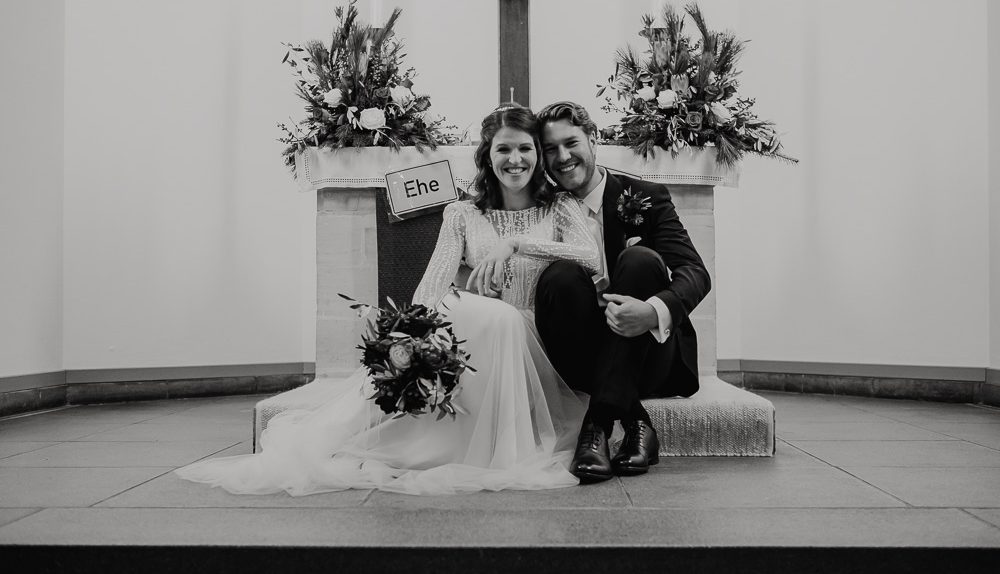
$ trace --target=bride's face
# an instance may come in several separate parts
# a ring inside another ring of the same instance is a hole
[[[538,160],[538,154],[531,135],[523,131],[503,126],[495,135],[490,150],[490,159],[492,168],[500,183],[501,187],[510,192],[524,190],[530,181]]]

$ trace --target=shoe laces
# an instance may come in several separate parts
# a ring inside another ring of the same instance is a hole
[[[597,449],[600,445],[601,441],[603,437],[603,431],[596,427],[595,428],[585,431],[585,438],[587,443],[591,449]]]
[[[639,446],[647,433],[647,425],[643,424],[638,421],[634,421],[629,424],[624,437],[623,443],[628,446]]]

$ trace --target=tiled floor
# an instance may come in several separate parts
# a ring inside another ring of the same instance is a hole
[[[552,491],[484,493],[446,497],[415,497],[362,490],[294,498],[286,495],[238,496],[178,479],[171,470],[208,456],[249,452],[251,405],[262,397],[236,397],[82,406],[0,420],[0,546],[47,544],[113,545],[480,546],[614,545],[672,547],[1000,547],[1000,409],[979,406],[761,392],[776,405],[779,443],[774,458],[666,458],[647,475]]]

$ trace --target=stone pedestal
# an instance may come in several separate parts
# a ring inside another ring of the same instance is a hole
[[[365,325],[337,293],[347,294],[362,302],[375,303],[377,295],[377,250],[375,204],[375,190],[371,188],[326,188],[317,192],[317,268],[316,377],[333,376],[349,372],[358,366],[359,352],[357,348]]]

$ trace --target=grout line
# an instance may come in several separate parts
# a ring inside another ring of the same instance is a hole
[[[969,511],[968,508],[962,507],[958,507],[957,509],[966,514],[979,521],[995,529],[1000,530],[1000,526],[988,521]]]
[[[802,449],[797,446],[786,441],[781,441],[790,447],[795,449],[813,458],[858,480],[902,503],[908,508],[912,508],[915,507],[908,502],[882,489],[854,474],[842,468],[832,464]]]
[[[0,530],[6,527],[14,524],[20,521],[35,515],[43,511],[48,509],[48,507],[27,507],[29,508],[33,508],[36,510],[30,513],[15,520],[6,524],[0,525]],[[11,508],[10,506],[5,508]]]
[[[364,507],[374,494],[377,490],[378,489],[370,489],[369,491],[362,500],[358,506],[360,509],[360,507]]]
[[[630,494],[625,487],[624,482],[620,476],[615,476],[615,479],[618,483],[621,489],[625,496],[628,503],[626,508],[635,508],[634,502]]]
[[[164,472],[160,473],[118,492],[114,493],[107,497],[83,508],[93,508],[100,504],[118,496],[121,495],[161,477],[173,472],[177,468],[173,467],[132,467],[135,468],[165,468]]]
[[[149,478],[149,479],[142,481],[92,504],[88,506],[92,508],[115,497],[126,493],[132,490],[171,473],[181,467],[173,466],[171,467],[140,467],[143,468],[163,468],[167,469],[166,471]],[[189,464],[203,460],[225,450],[241,443],[243,441],[239,441],[196,460]],[[112,467],[115,468],[123,468],[121,467]]]

